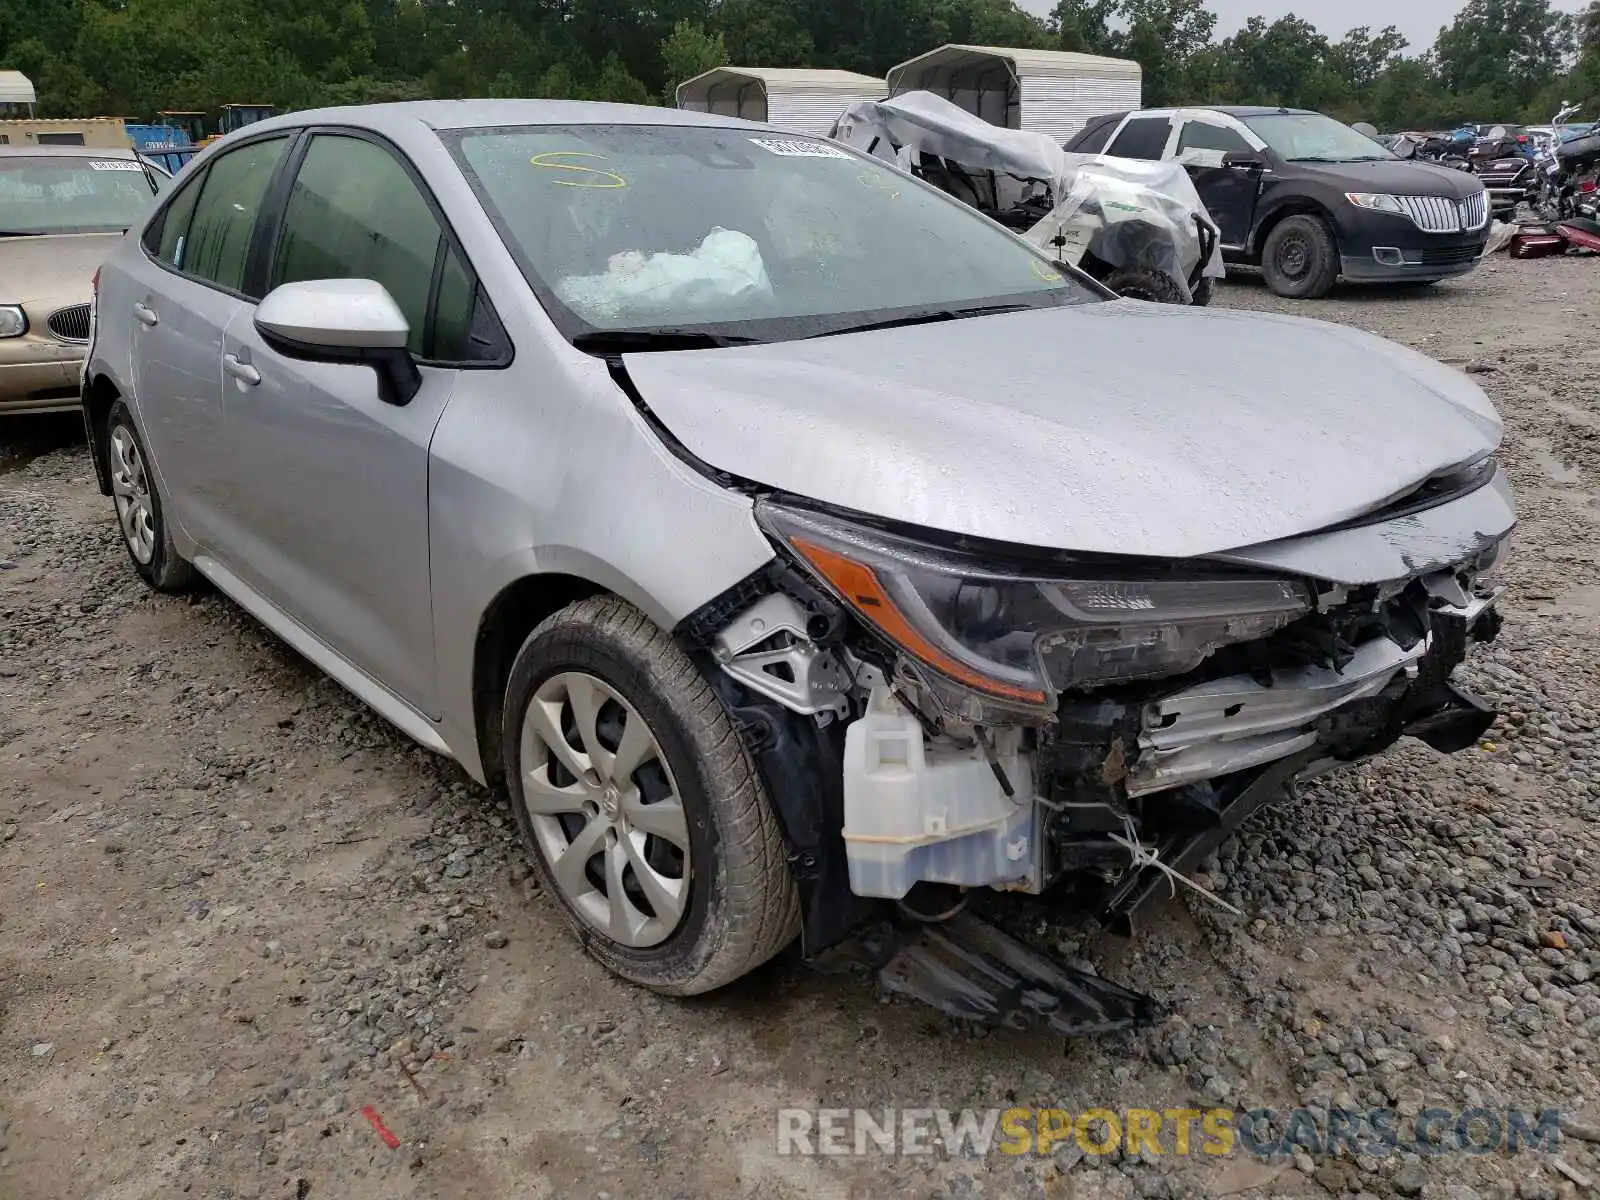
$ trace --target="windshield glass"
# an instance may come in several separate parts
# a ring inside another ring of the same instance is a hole
[[[567,336],[624,331],[713,332],[764,341],[811,336],[921,315],[968,316],[968,310],[1001,306],[1044,307],[1095,300],[1099,295],[975,212],[886,165],[850,153],[827,141],[729,128],[662,126],[574,126],[461,131],[451,139],[453,151],[529,280]]]
[[[51,234],[125,231],[144,217],[154,203],[154,192],[142,166],[133,159],[76,157],[28,157],[0,155],[0,234]]]
[[[1264,141],[1279,156],[1289,161],[1342,162],[1383,160],[1395,157],[1382,146],[1346,125],[1321,114],[1274,113],[1243,118],[1244,123]]]

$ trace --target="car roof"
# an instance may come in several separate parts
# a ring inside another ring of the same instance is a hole
[[[51,145],[38,146],[9,145],[0,147],[0,156],[17,157],[58,157],[103,159],[114,158],[138,158],[134,150],[127,148],[115,148]]]
[[[738,118],[663,107],[582,101],[465,99],[404,102],[296,111],[248,126],[251,135],[275,128],[290,128],[319,123],[367,126],[380,129],[410,122],[437,131],[474,128],[540,125],[626,124],[674,127],[696,126],[719,127],[761,127]]]
[[[1241,118],[1245,117],[1271,115],[1318,115],[1313,110],[1275,106],[1189,106]]]

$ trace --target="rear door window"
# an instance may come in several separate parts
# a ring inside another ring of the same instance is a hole
[[[1177,150],[1180,155],[1189,150],[1212,151],[1224,153],[1249,152],[1253,149],[1243,136],[1233,129],[1190,119],[1180,133]]]
[[[1134,117],[1127,121],[1110,146],[1109,153],[1114,156],[1154,161],[1162,158],[1169,137],[1171,122],[1169,117]]]
[[[243,290],[250,245],[268,187],[289,143],[287,135],[251,143],[226,152],[210,162],[181,253],[183,271],[237,293]]]

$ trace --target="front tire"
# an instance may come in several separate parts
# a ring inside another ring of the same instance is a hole
[[[119,399],[112,405],[107,418],[107,441],[113,498],[123,543],[136,572],[156,591],[178,594],[192,586],[195,580],[194,568],[176,552],[148,454],[126,404]]]
[[[1295,215],[1286,218],[1271,230],[1264,244],[1262,264],[1265,281],[1274,294],[1287,298],[1314,299],[1323,297],[1331,290],[1338,277],[1340,264],[1336,242],[1332,232],[1321,218],[1313,215]]]
[[[768,960],[793,940],[799,929],[798,899],[779,828],[762,782],[732,721],[699,669],[666,633],[633,607],[611,596],[580,601],[547,620],[528,637],[509,672],[502,730],[506,782],[521,832],[545,892],[554,898],[586,951],[611,972],[642,987],[674,996],[702,994],[731,983]]]
[[[1105,279],[1105,285],[1122,297],[1151,303],[1182,304],[1189,303],[1178,283],[1162,272],[1139,269],[1116,270]]]

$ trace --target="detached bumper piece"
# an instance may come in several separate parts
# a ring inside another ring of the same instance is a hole
[[[869,961],[878,968],[878,978],[886,990],[922,1001],[953,1017],[993,1027],[1040,1028],[1064,1035],[1098,1034],[1153,1024],[1165,1018],[1166,1011],[1156,1000],[1087,973],[1064,966],[1032,950],[976,917],[964,913],[942,924],[886,925],[866,937],[862,944]]]

